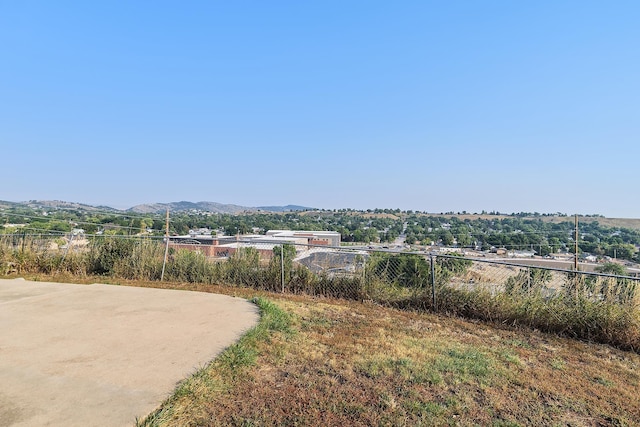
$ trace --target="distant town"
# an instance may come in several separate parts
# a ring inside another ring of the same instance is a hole
[[[596,215],[578,215],[578,233],[576,237],[575,217],[562,214],[480,212],[476,213],[460,212],[432,213],[391,209],[354,210],[350,209],[328,210],[306,208],[299,206],[251,208],[210,202],[140,205],[126,211],[67,202],[32,201],[24,203],[0,202],[1,234],[56,234],[55,244],[61,249],[85,245],[89,236],[107,236],[165,238],[168,233],[171,246],[200,251],[211,258],[231,256],[239,246],[254,246],[264,258],[272,255],[274,246],[290,244],[299,248],[308,247],[339,246],[366,251],[437,253],[457,253],[469,257],[516,260],[524,264],[562,268],[570,267],[575,260],[576,238],[578,249],[578,257],[583,269],[590,271],[602,263],[618,263],[634,274],[639,272],[640,219],[612,219]]]

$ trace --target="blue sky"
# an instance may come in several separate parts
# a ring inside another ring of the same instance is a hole
[[[597,213],[615,217],[639,217],[640,201],[636,194],[640,156],[640,3],[633,1],[398,1],[275,1],[107,2],[0,0],[0,146],[2,153],[0,200],[56,199],[125,208],[146,202],[213,201],[251,206],[292,203],[321,208],[398,208],[434,212],[469,211]]]

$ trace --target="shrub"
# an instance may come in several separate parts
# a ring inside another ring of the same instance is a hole
[[[88,270],[89,274],[104,275],[114,274],[117,270],[116,266],[124,260],[132,256],[136,244],[135,240],[123,238],[113,238],[95,239],[90,246],[89,257],[89,263]]]

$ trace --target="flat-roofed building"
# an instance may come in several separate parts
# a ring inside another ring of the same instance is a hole
[[[185,249],[200,252],[209,257],[226,257],[235,253],[240,247],[252,247],[258,250],[262,257],[269,257],[273,252],[273,248],[285,244],[294,245],[298,253],[308,250],[310,246],[340,246],[340,233],[329,231],[274,230],[270,230],[264,235],[254,235],[220,236],[203,233],[191,233],[187,235],[170,237],[169,246],[175,249]]]
[[[333,231],[317,231],[295,230],[269,230],[266,234],[267,236],[280,237],[294,237],[307,239],[307,244],[313,245],[336,246],[340,246],[341,238],[340,233]]]

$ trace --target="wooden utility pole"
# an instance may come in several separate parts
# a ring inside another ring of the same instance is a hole
[[[579,237],[578,222],[578,216],[576,213],[575,218],[575,249],[574,266],[574,270],[577,271],[578,269],[578,241]]]
[[[581,287],[580,285],[581,281],[578,272],[578,256],[579,244],[578,246],[579,238],[578,220],[578,216],[576,213],[575,218],[575,246],[574,250],[575,250],[574,264],[575,278],[574,277],[575,283],[575,296],[577,301],[581,295]]]
[[[167,209],[166,212],[166,230],[165,235],[168,239],[169,235],[169,209]]]
[[[163,265],[161,275],[161,281],[163,281],[165,272],[166,264],[168,259],[169,239],[169,209],[167,209],[166,214],[166,224],[165,239],[166,243],[165,250]]]

